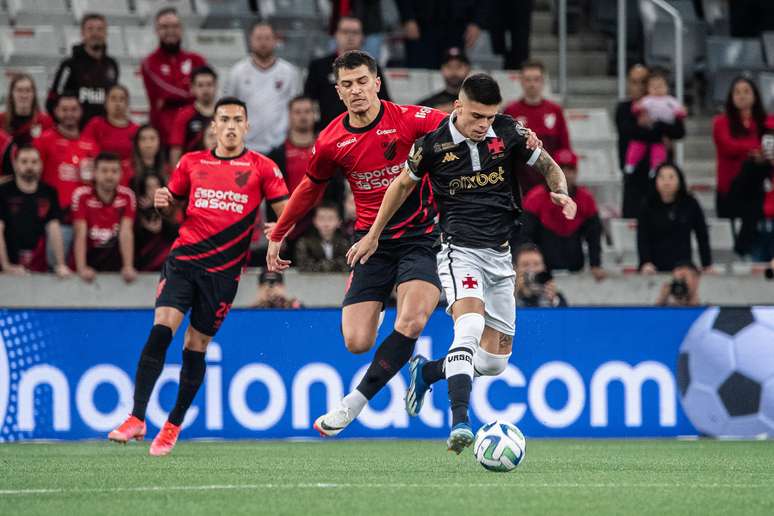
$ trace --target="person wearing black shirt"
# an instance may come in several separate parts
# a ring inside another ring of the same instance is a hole
[[[461,85],[464,80],[470,72],[471,66],[467,56],[459,49],[455,47],[449,49],[444,56],[440,70],[446,87],[442,90],[416,103],[419,105],[434,108],[449,113],[454,109],[454,101],[457,99]]]
[[[449,450],[459,453],[474,440],[468,416],[468,408],[474,370],[480,375],[495,376],[505,370],[511,351],[515,325],[514,273],[509,242],[518,208],[511,191],[512,175],[516,163],[526,163],[540,170],[552,192],[552,200],[561,207],[565,217],[570,220],[575,216],[576,206],[569,194],[563,171],[541,147],[529,147],[529,132],[511,117],[497,113],[502,100],[498,83],[487,74],[475,74],[464,80],[453,114],[439,128],[416,141],[407,161],[407,169],[389,186],[376,218],[367,235],[354,245],[350,255],[350,263],[366,260],[377,249],[379,236],[389,220],[416,187],[425,188],[429,180],[438,208],[443,243],[438,258],[438,270],[448,303],[447,311],[454,319],[454,339],[445,359],[429,362],[415,358],[411,367],[411,386],[406,396],[408,413],[416,415],[429,384],[446,377],[452,413],[452,430],[447,443]]]
[[[361,21],[353,17],[345,16],[340,18],[336,32],[335,37],[337,47],[335,53],[310,61],[308,73],[304,87],[304,96],[310,97],[318,103],[320,116],[318,124],[319,129],[325,128],[334,119],[346,109],[335,88],[336,81],[333,72],[333,63],[338,56],[348,51],[361,49],[363,39],[363,34]],[[379,98],[390,101],[385,77],[381,69],[377,64],[377,76],[381,78],[381,88],[378,93]]]
[[[41,182],[42,163],[38,150],[30,146],[22,146],[16,151],[14,161],[15,176],[13,180],[0,185],[0,268],[4,273],[23,274],[30,272],[48,272],[46,246],[48,242],[52,247],[55,264],[54,270],[59,277],[68,276],[71,272],[65,264],[64,248],[60,224],[61,212],[59,207],[57,193],[52,187]]]
[[[695,233],[697,239],[702,267],[708,269],[712,266],[712,260],[708,232],[703,212],[698,202],[687,190],[683,173],[675,164],[666,163],[658,167],[655,173],[654,188],[641,209],[637,227],[637,236],[640,270],[643,274],[651,274],[658,271],[667,272],[672,271],[678,264],[692,262],[691,232]]]

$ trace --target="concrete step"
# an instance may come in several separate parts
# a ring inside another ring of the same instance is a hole
[[[714,164],[715,149],[713,141],[711,139],[702,137],[689,137],[683,140],[685,151],[685,160],[691,159],[702,160],[713,159]]]
[[[615,78],[606,76],[598,76],[568,76],[568,93],[570,96],[577,95],[598,95],[605,96],[605,105],[616,98],[617,92],[617,83]],[[554,76],[552,79],[552,90],[557,92],[559,88],[558,81],[558,77]]]
[[[533,11],[532,20],[532,35],[545,34],[550,35],[552,31],[553,17],[552,13],[549,11],[537,11]]]
[[[567,99],[562,106],[565,108],[597,108],[606,109],[611,117],[614,117],[615,107],[615,102],[610,95],[600,94],[574,94],[570,92]],[[572,79],[568,79],[568,86],[572,81]],[[554,90],[554,91],[558,90],[558,87]]]
[[[568,51],[593,50],[604,51],[606,48],[606,43],[604,38],[595,34],[583,34],[581,35],[572,35],[568,36],[567,46]],[[532,52],[546,52],[544,51],[558,52],[559,46],[559,42],[558,37],[550,34],[542,34],[532,35],[530,42],[530,47]]]
[[[694,158],[686,159],[683,169],[687,177],[703,181],[712,181],[716,176],[716,163],[714,158],[708,159],[704,159]]]
[[[568,51],[567,58],[567,72],[569,77],[596,76],[600,76],[605,75],[607,68],[607,57],[605,52],[601,51]],[[531,58],[541,60],[545,65],[550,75],[558,76],[558,65],[559,59],[558,52],[532,52]]]
[[[712,117],[705,116],[692,116],[687,119],[685,123],[686,127],[686,131],[688,135],[694,135],[711,136],[712,132]]]

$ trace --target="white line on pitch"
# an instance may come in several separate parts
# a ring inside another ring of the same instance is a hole
[[[416,488],[420,489],[467,488],[506,488],[510,489],[551,488],[595,488],[599,489],[614,488],[693,488],[704,489],[725,488],[729,489],[738,488],[753,489],[771,487],[764,484],[722,483],[683,484],[671,483],[630,483],[626,484],[612,483],[531,483],[515,482],[511,484],[488,483],[472,484],[448,484],[444,483],[428,484],[375,483],[365,484],[339,483],[237,484],[188,486],[150,486],[99,488],[44,488],[22,489],[0,489],[0,496],[47,494],[142,492],[195,491],[283,489],[326,489],[349,488],[380,489],[397,489]]]

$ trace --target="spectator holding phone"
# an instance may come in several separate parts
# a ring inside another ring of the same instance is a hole
[[[564,307],[568,306],[567,300],[562,293],[558,291],[552,275],[546,268],[542,253],[536,245],[531,243],[525,243],[514,252],[514,267],[516,274],[516,307]]]

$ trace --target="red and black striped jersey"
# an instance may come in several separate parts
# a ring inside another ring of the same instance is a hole
[[[401,173],[411,147],[416,139],[436,129],[447,116],[442,112],[428,107],[399,105],[386,101],[381,101],[381,110],[375,120],[367,126],[358,128],[352,127],[349,123],[348,113],[344,113],[332,121],[319,135],[307,174],[312,181],[318,183],[329,180],[340,168],[351,186],[356,206],[356,232],[366,232],[373,223],[387,189],[393,180]],[[382,235],[382,240],[432,233],[435,227],[435,208],[429,183],[425,181],[416,188],[389,222]]]
[[[264,198],[270,203],[286,199],[288,194],[282,173],[273,161],[257,152],[246,150],[239,156],[231,158],[220,158],[211,150],[186,153],[180,160],[167,187],[176,198],[188,200],[185,217],[169,257],[173,259],[210,271],[238,278],[246,260],[252,233],[260,205]]]

